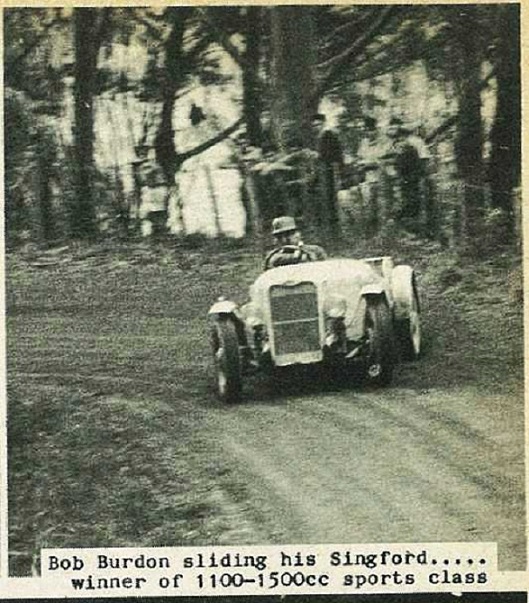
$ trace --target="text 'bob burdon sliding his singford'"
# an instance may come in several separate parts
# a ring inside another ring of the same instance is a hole
[[[425,549],[416,554],[408,551],[402,554],[384,550],[380,553],[359,553],[347,550],[345,551],[332,551],[328,556],[328,563],[331,567],[346,566],[362,566],[371,569],[381,566],[395,565],[428,564],[428,554]],[[245,554],[238,552],[231,552],[219,553],[215,551],[210,553],[200,553],[184,557],[181,562],[183,568],[187,569],[200,568],[254,568],[260,571],[267,569],[269,556],[262,554]],[[113,569],[171,569],[171,558],[167,556],[148,556],[142,553],[135,556],[114,556],[106,554],[99,554],[96,558],[96,569],[102,570]],[[292,555],[280,550],[280,563],[282,567],[314,567],[319,563],[318,556],[314,554],[303,554],[299,551]],[[70,558],[61,559],[53,554],[49,559],[48,569],[52,571],[60,569],[78,571],[83,570],[85,564],[81,557],[74,555]]]
[[[176,591],[180,594],[258,594],[272,591],[279,594],[298,593],[345,593],[353,591],[386,592],[396,589],[450,592],[460,586],[467,590],[479,590],[492,587],[498,574],[496,564],[496,544],[459,543],[450,545],[441,544],[369,545],[330,545],[211,547],[128,549],[50,549],[42,551],[41,566],[43,579],[64,580],[66,592],[81,591],[89,595],[102,594],[106,591],[151,594]]]

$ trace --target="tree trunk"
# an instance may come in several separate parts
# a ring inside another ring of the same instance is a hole
[[[192,9],[184,7],[173,8],[167,8],[167,13],[171,27],[171,31],[165,44],[165,71],[162,91],[163,95],[161,118],[155,143],[156,159],[162,170],[168,187],[173,186],[175,174],[179,166],[178,154],[175,146],[173,120],[173,114],[177,92],[183,84],[183,46],[186,23]]]
[[[481,66],[482,60],[477,30],[472,15],[468,12],[462,11],[455,16],[454,25],[459,45],[460,55],[459,86],[460,98],[455,146],[455,154],[458,171],[464,187],[464,196],[462,218],[463,245],[468,251],[475,252],[480,250],[483,232],[484,189],[483,134],[481,111]]]
[[[286,153],[304,148],[314,148],[314,138],[312,119],[316,109],[314,73],[316,42],[312,11],[312,7],[286,6],[277,6],[271,9],[271,33],[272,55],[271,78],[271,127],[272,141],[279,152]],[[284,181],[282,196],[286,201],[287,207],[300,217],[304,217],[307,224],[316,225],[318,221],[318,196],[311,191],[308,180],[311,172],[306,160],[301,158],[294,163],[294,169]]]
[[[241,192],[241,199],[246,216],[245,225],[245,236],[250,237],[255,236],[260,239],[263,234],[263,228],[262,219],[263,213],[260,206],[262,199],[258,193],[258,176],[250,170],[245,168],[244,165],[239,168],[243,181],[240,188]]]
[[[275,145],[281,151],[311,147],[313,142],[312,117],[315,111],[314,100],[314,80],[313,73],[315,61],[315,48],[316,42],[311,7],[277,6],[272,9],[272,101],[272,133]]]
[[[93,100],[95,92],[97,61],[99,46],[97,27],[98,23],[98,10],[89,8],[74,8],[75,67],[74,98],[74,161],[75,165],[74,184],[75,195],[70,218],[70,223],[72,235],[77,238],[93,238],[96,234],[96,226],[93,187],[94,165],[94,117]]]
[[[40,216],[41,232],[41,236],[45,244],[51,243],[54,239],[56,235],[56,231],[52,205],[51,172],[51,168],[53,161],[53,154],[49,144],[49,140],[40,141],[39,147],[38,166],[38,193]]]
[[[261,94],[262,94],[259,77],[259,70],[261,39],[261,31],[262,23],[261,19],[262,7],[246,7],[246,49],[242,75],[243,91],[243,111],[248,143],[252,146],[260,147],[262,143],[262,136],[261,117],[262,109]]]
[[[141,227],[140,210],[142,202],[142,191],[141,168],[144,160],[138,159],[131,163],[134,192],[134,205],[133,212],[134,218],[132,230],[136,234],[140,233]]]
[[[220,218],[220,213],[219,202],[215,188],[214,184],[213,179],[209,165],[205,164],[203,168],[205,173],[208,190],[210,196],[212,207],[215,226],[216,236],[218,237],[222,235],[222,228]]]
[[[115,186],[114,195],[114,214],[111,219],[114,221],[118,237],[125,240],[129,238],[130,214],[130,209],[124,187],[122,176],[119,167],[116,163],[114,166],[114,182]]]
[[[521,91],[519,30],[520,26],[518,5],[497,6],[499,13],[498,23],[500,34],[497,50],[496,80],[497,84],[496,113],[491,133],[491,152],[488,171],[492,206],[502,211],[504,218],[506,236],[510,240],[515,232],[513,200],[513,189],[519,185],[521,170]]]
[[[162,87],[163,99],[162,103],[161,118],[155,142],[155,148],[156,160],[162,171],[168,191],[164,210],[165,214],[165,225],[168,219],[170,192],[175,185],[175,177],[181,163],[175,144],[174,136],[173,115],[177,92],[183,86],[184,71],[183,67],[184,37],[187,20],[191,13],[192,9],[188,7],[170,7],[165,10],[172,28],[165,44],[165,62],[164,79]],[[158,225],[163,222],[161,214],[157,217]]]
[[[259,70],[261,51],[262,17],[263,8],[257,6],[253,7],[248,6],[246,10],[245,37],[246,41],[246,49],[242,66],[243,104],[243,115],[246,128],[246,136],[248,145],[260,148],[263,143],[263,134],[261,122],[262,104],[262,92],[260,83]],[[245,183],[241,188],[241,197],[246,214],[245,235],[252,236],[260,233],[260,216],[266,212],[267,196],[257,194],[259,189],[255,174],[241,166],[241,173]]]

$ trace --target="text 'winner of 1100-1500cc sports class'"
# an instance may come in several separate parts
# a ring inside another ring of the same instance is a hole
[[[221,401],[238,402],[242,395],[243,376],[257,370],[269,373],[294,365],[318,365],[325,369],[340,368],[339,372],[369,385],[384,386],[390,384],[394,366],[398,359],[414,360],[419,356],[421,349],[420,309],[416,275],[413,269],[406,265],[395,266],[391,257],[359,259],[332,259],[316,262],[305,262],[272,268],[259,276],[250,288],[250,301],[242,306],[221,297],[209,310],[210,332],[216,378],[216,388]]]

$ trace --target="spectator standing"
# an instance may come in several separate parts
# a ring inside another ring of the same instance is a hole
[[[337,192],[343,175],[344,159],[342,147],[337,132],[327,127],[325,115],[319,113],[313,116],[313,126],[316,132],[317,138],[318,166],[318,185],[317,189],[320,196],[320,218],[323,223],[328,223],[332,231],[336,233],[339,228],[339,218],[337,202]]]
[[[373,117],[367,115],[364,119],[364,134],[358,149],[358,159],[357,164],[359,180],[359,187],[362,203],[362,221],[368,234],[374,234],[379,227],[381,195],[380,185],[383,149],[378,133],[377,120]]]
[[[417,230],[425,203],[424,194],[425,181],[427,176],[427,169],[430,156],[428,149],[424,141],[418,136],[413,134],[411,130],[405,127],[400,117],[393,117],[390,122],[388,130],[388,135],[390,142],[390,151],[394,164],[400,197],[400,209],[397,216],[400,222],[412,230]]]

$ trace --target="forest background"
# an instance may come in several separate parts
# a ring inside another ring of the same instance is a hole
[[[466,248],[511,241],[519,234],[520,215],[521,115],[519,6],[498,4],[480,6],[200,7],[68,9],[6,9],[5,14],[6,238],[8,247],[27,242],[51,246],[73,239],[115,238],[130,239],[152,231],[168,231],[182,238],[194,232],[235,236],[262,234],[273,216],[290,211],[330,239],[344,230],[357,237],[366,234],[366,215],[339,207],[341,227],[327,218],[334,210],[311,185],[317,165],[317,135],[311,121],[316,112],[324,113],[341,140],[347,171],[337,187],[354,194],[341,196],[346,207],[363,180],[360,151],[366,135],[366,120],[374,120],[381,147],[392,118],[401,119],[410,133],[422,139],[429,152],[427,183],[421,214],[422,233],[445,244]],[[399,227],[397,210],[378,219],[375,230],[387,235]],[[383,190],[390,171],[379,161],[379,187]],[[382,196],[389,197],[395,187],[390,184]]]

